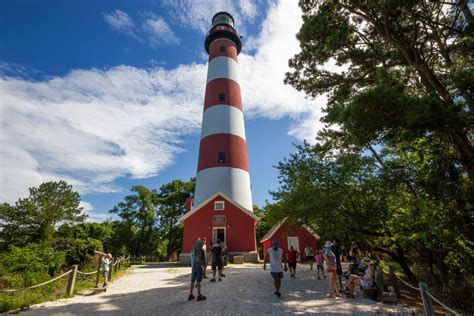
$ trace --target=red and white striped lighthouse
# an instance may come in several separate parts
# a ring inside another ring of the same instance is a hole
[[[242,46],[240,38],[234,28],[234,21],[232,16],[224,11],[215,15],[212,20],[212,27],[205,41],[205,48],[209,55],[209,59],[202,125],[194,204],[195,206],[200,204],[216,192],[220,191],[248,210],[252,212],[252,203],[248,165],[244,121],[241,94],[238,77],[238,65],[237,58]]]
[[[256,246],[255,227],[259,219],[253,213],[244,121],[240,88],[238,77],[238,66],[237,57],[242,47],[241,40],[234,27],[234,18],[228,12],[219,12],[212,18],[212,26],[205,40],[205,48],[209,55],[209,59],[197,172],[195,193],[193,207],[180,219],[184,225],[183,248],[180,258],[180,262],[188,262],[189,252],[197,238],[206,238],[208,242],[219,239],[226,244],[230,253],[243,255],[246,261],[257,261],[258,257]]]

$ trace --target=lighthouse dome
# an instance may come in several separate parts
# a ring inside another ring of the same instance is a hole
[[[232,16],[232,15],[227,12],[222,11],[215,14],[212,19],[212,25],[214,26],[220,24],[225,24],[229,25],[233,27],[234,25],[234,20]]]

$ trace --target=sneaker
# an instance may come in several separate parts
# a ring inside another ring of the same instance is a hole
[[[209,278],[205,275],[202,277],[205,279]]]
[[[220,278],[217,280],[220,282],[223,280]]]
[[[211,281],[209,282],[216,282],[216,279],[214,278],[209,280]]]
[[[281,296],[281,292],[278,292],[277,295],[280,299]]]
[[[274,295],[278,295],[278,291],[276,291],[272,294]]]
[[[320,280],[322,278],[319,277],[316,279]]]
[[[221,276],[221,277],[225,277],[226,275],[222,273]]]
[[[188,300],[192,300],[196,297],[192,294],[189,294],[188,299]]]
[[[206,297],[202,295],[200,295],[197,297],[197,301],[201,301],[206,300]]]

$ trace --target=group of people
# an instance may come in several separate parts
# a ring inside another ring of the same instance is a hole
[[[206,237],[197,239],[191,252],[191,266],[192,268],[190,290],[188,300],[193,300],[195,297],[193,293],[194,288],[197,287],[197,301],[201,301],[206,299],[206,296],[202,295],[201,290],[201,283],[203,278],[207,278],[206,273],[208,262],[208,255],[206,241]],[[227,247],[223,244],[221,240],[217,239],[216,243],[212,245],[210,250],[211,262],[211,267],[213,275],[209,282],[216,282],[216,275],[217,273],[219,283],[225,275],[223,272],[224,266],[224,256],[226,255]]]
[[[321,270],[323,278],[327,278],[324,272],[326,269],[329,290],[328,297],[342,297],[343,295],[354,298],[354,290],[355,286],[361,286],[367,288],[374,286],[374,262],[368,257],[360,258],[360,253],[356,244],[352,243],[351,250],[348,254],[339,247],[336,240],[331,241],[327,240],[324,245],[324,249],[319,251],[315,254],[313,248],[309,245],[304,249],[306,260],[310,265],[310,269],[313,270],[313,262],[316,261],[318,279],[320,279],[319,273]],[[286,255],[280,247],[278,241],[272,241],[272,247],[268,249],[265,255],[264,266],[264,270],[266,270],[267,263],[270,263],[270,270],[274,283],[275,290],[274,295],[281,297],[280,289],[284,271],[290,270],[290,277],[295,278],[298,253],[292,245]],[[341,262],[344,258],[350,259],[351,263],[348,269],[343,273]],[[345,288],[342,282],[343,274],[347,280]]]

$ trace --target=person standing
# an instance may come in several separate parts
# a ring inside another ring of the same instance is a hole
[[[332,251],[336,257],[336,292],[341,292],[343,288],[342,283],[342,267],[341,263],[342,251],[340,247],[339,247],[336,239],[333,239],[333,244],[331,248]]]
[[[201,284],[203,275],[205,259],[205,256],[203,248],[203,240],[197,239],[193,248],[191,252],[191,265],[192,269],[191,278],[190,292],[187,300],[192,300],[196,297],[193,295],[194,285],[196,283],[198,297],[197,295],[197,301],[206,300],[206,297],[201,294]]]
[[[329,291],[328,296],[330,297],[334,297],[335,292],[336,280],[336,257],[334,253],[333,253],[331,249],[332,243],[328,239],[325,243],[324,258],[326,267],[326,271],[328,276],[328,285]]]
[[[220,239],[217,239],[217,243],[213,245],[211,249],[211,255],[212,259],[211,262],[211,266],[213,273],[213,278],[209,281],[212,282],[216,282],[216,269],[218,272],[218,281],[222,281],[221,276],[222,278],[222,271],[223,265],[222,254],[223,248]]]
[[[265,255],[264,264],[264,270],[266,270],[266,266],[269,261],[270,265],[270,270],[274,283],[275,290],[274,294],[281,298],[280,286],[281,288],[281,280],[283,277],[283,271],[287,269],[287,260],[284,255],[283,250],[279,248],[278,241],[272,241],[272,247],[268,249]],[[284,268],[282,267],[282,263],[284,263]]]
[[[297,262],[297,257],[299,253],[299,252],[295,250],[293,246],[290,246],[290,250],[287,255],[288,265],[290,272],[290,277],[296,278],[295,277],[296,268]]]
[[[319,251],[318,251],[316,255],[316,259],[317,271],[318,279],[320,279],[319,272],[320,271],[321,271],[324,279],[326,278],[325,273],[324,275],[323,260],[323,251],[321,250]]]
[[[312,247],[308,244],[305,248],[304,250],[305,252],[306,260],[310,265],[311,272],[313,269],[314,255],[314,251]]]
[[[109,269],[112,257],[112,256],[109,252],[108,254],[104,254],[101,259],[103,267],[103,276],[104,280],[103,287],[105,287],[109,285],[108,280]]]
[[[207,241],[206,237],[204,237],[202,238],[203,244],[203,249],[205,256],[204,269],[203,274],[203,278],[207,278],[206,273],[208,261],[207,245]]]

